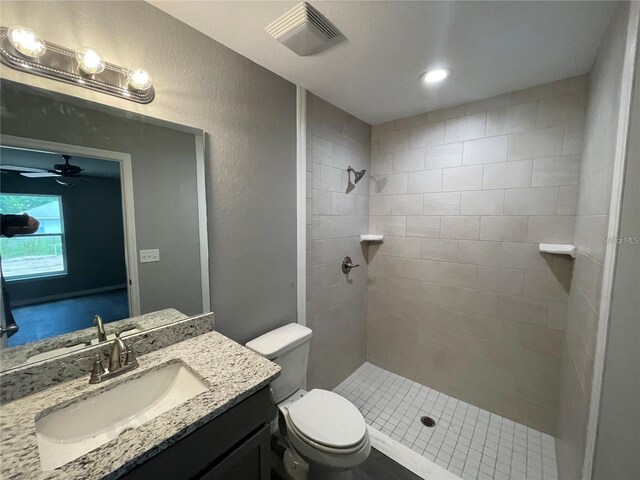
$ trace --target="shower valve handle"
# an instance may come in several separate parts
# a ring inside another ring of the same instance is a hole
[[[348,256],[347,256],[343,259],[342,266],[342,271],[345,275],[349,273],[351,269],[356,268],[360,266],[359,264],[355,264],[355,266],[352,262],[352,259]]]

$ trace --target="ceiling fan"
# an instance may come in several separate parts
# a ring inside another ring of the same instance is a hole
[[[83,169],[70,163],[71,155],[60,154],[65,161],[65,164],[54,164],[53,169],[47,170],[47,169],[27,167],[12,165],[0,165],[0,170],[18,172],[23,176],[30,178],[38,178],[55,177],[56,181],[57,182],[63,185],[71,185],[76,183],[76,180],[87,180],[79,176]]]

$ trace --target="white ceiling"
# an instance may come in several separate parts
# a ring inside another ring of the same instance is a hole
[[[269,36],[263,28],[298,3],[285,1],[164,1],[152,0],[152,4],[257,63],[371,124],[459,104],[588,72],[617,2],[566,1],[447,2],[309,1],[346,36],[347,42],[315,56],[299,57]],[[441,64],[453,69],[453,76],[439,87],[425,88],[418,78],[429,66]]]

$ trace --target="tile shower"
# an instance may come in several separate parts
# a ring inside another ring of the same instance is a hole
[[[370,232],[386,235],[383,245],[369,247],[367,359],[376,365],[470,403],[548,433],[553,433],[558,406],[563,339],[573,259],[538,253],[538,243],[573,244],[587,84],[587,77],[577,77],[444,110],[374,126],[372,137]]]
[[[315,331],[310,358],[310,387],[336,387],[359,407],[370,425],[457,474],[472,478],[556,478],[554,435],[560,392],[563,340],[573,259],[538,253],[538,243],[573,243],[588,82],[588,77],[582,76],[370,127],[370,145],[362,145],[369,127],[312,94],[307,98],[308,215],[308,325]],[[438,416],[438,425],[430,438],[415,416],[417,410]],[[363,267],[346,278],[338,270],[342,256],[349,255]],[[346,166],[369,171],[364,182],[349,188]],[[384,244],[365,246],[357,242],[360,233],[385,234]],[[345,333],[336,337],[336,327]]]
[[[606,230],[616,124],[617,105],[625,15],[622,9],[610,26],[591,73],[370,127],[370,153],[362,145],[367,127],[343,111],[310,94],[307,100],[308,220],[308,323],[314,331],[310,361],[310,387],[334,388],[358,407],[370,426],[462,478],[513,478],[532,479],[579,478],[583,456],[597,313],[604,247],[594,243]],[[538,253],[538,243],[578,244],[577,258]],[[363,265],[351,278],[340,276],[338,263],[345,254]],[[368,172],[356,189],[347,189],[347,165]],[[383,244],[360,245],[357,239],[363,233],[384,234]],[[419,422],[422,415],[432,415],[437,424],[432,430]]]

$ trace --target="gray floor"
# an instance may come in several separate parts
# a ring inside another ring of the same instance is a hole
[[[553,437],[489,412],[368,363],[365,363],[334,390],[352,402],[360,411],[368,424],[421,455],[466,480],[557,480],[555,441]],[[425,427],[419,421],[424,414],[437,420],[434,428]]]
[[[421,480],[421,478],[394,461],[377,450],[372,448],[369,457],[364,463],[353,470],[353,480]],[[272,480],[284,480],[274,471],[272,471]]]
[[[105,324],[107,323],[129,317],[128,293],[126,288],[116,290],[21,307],[16,307],[12,309],[15,320],[20,330],[8,340],[8,346],[12,347],[75,331],[81,329],[92,327],[94,315],[100,314]]]

